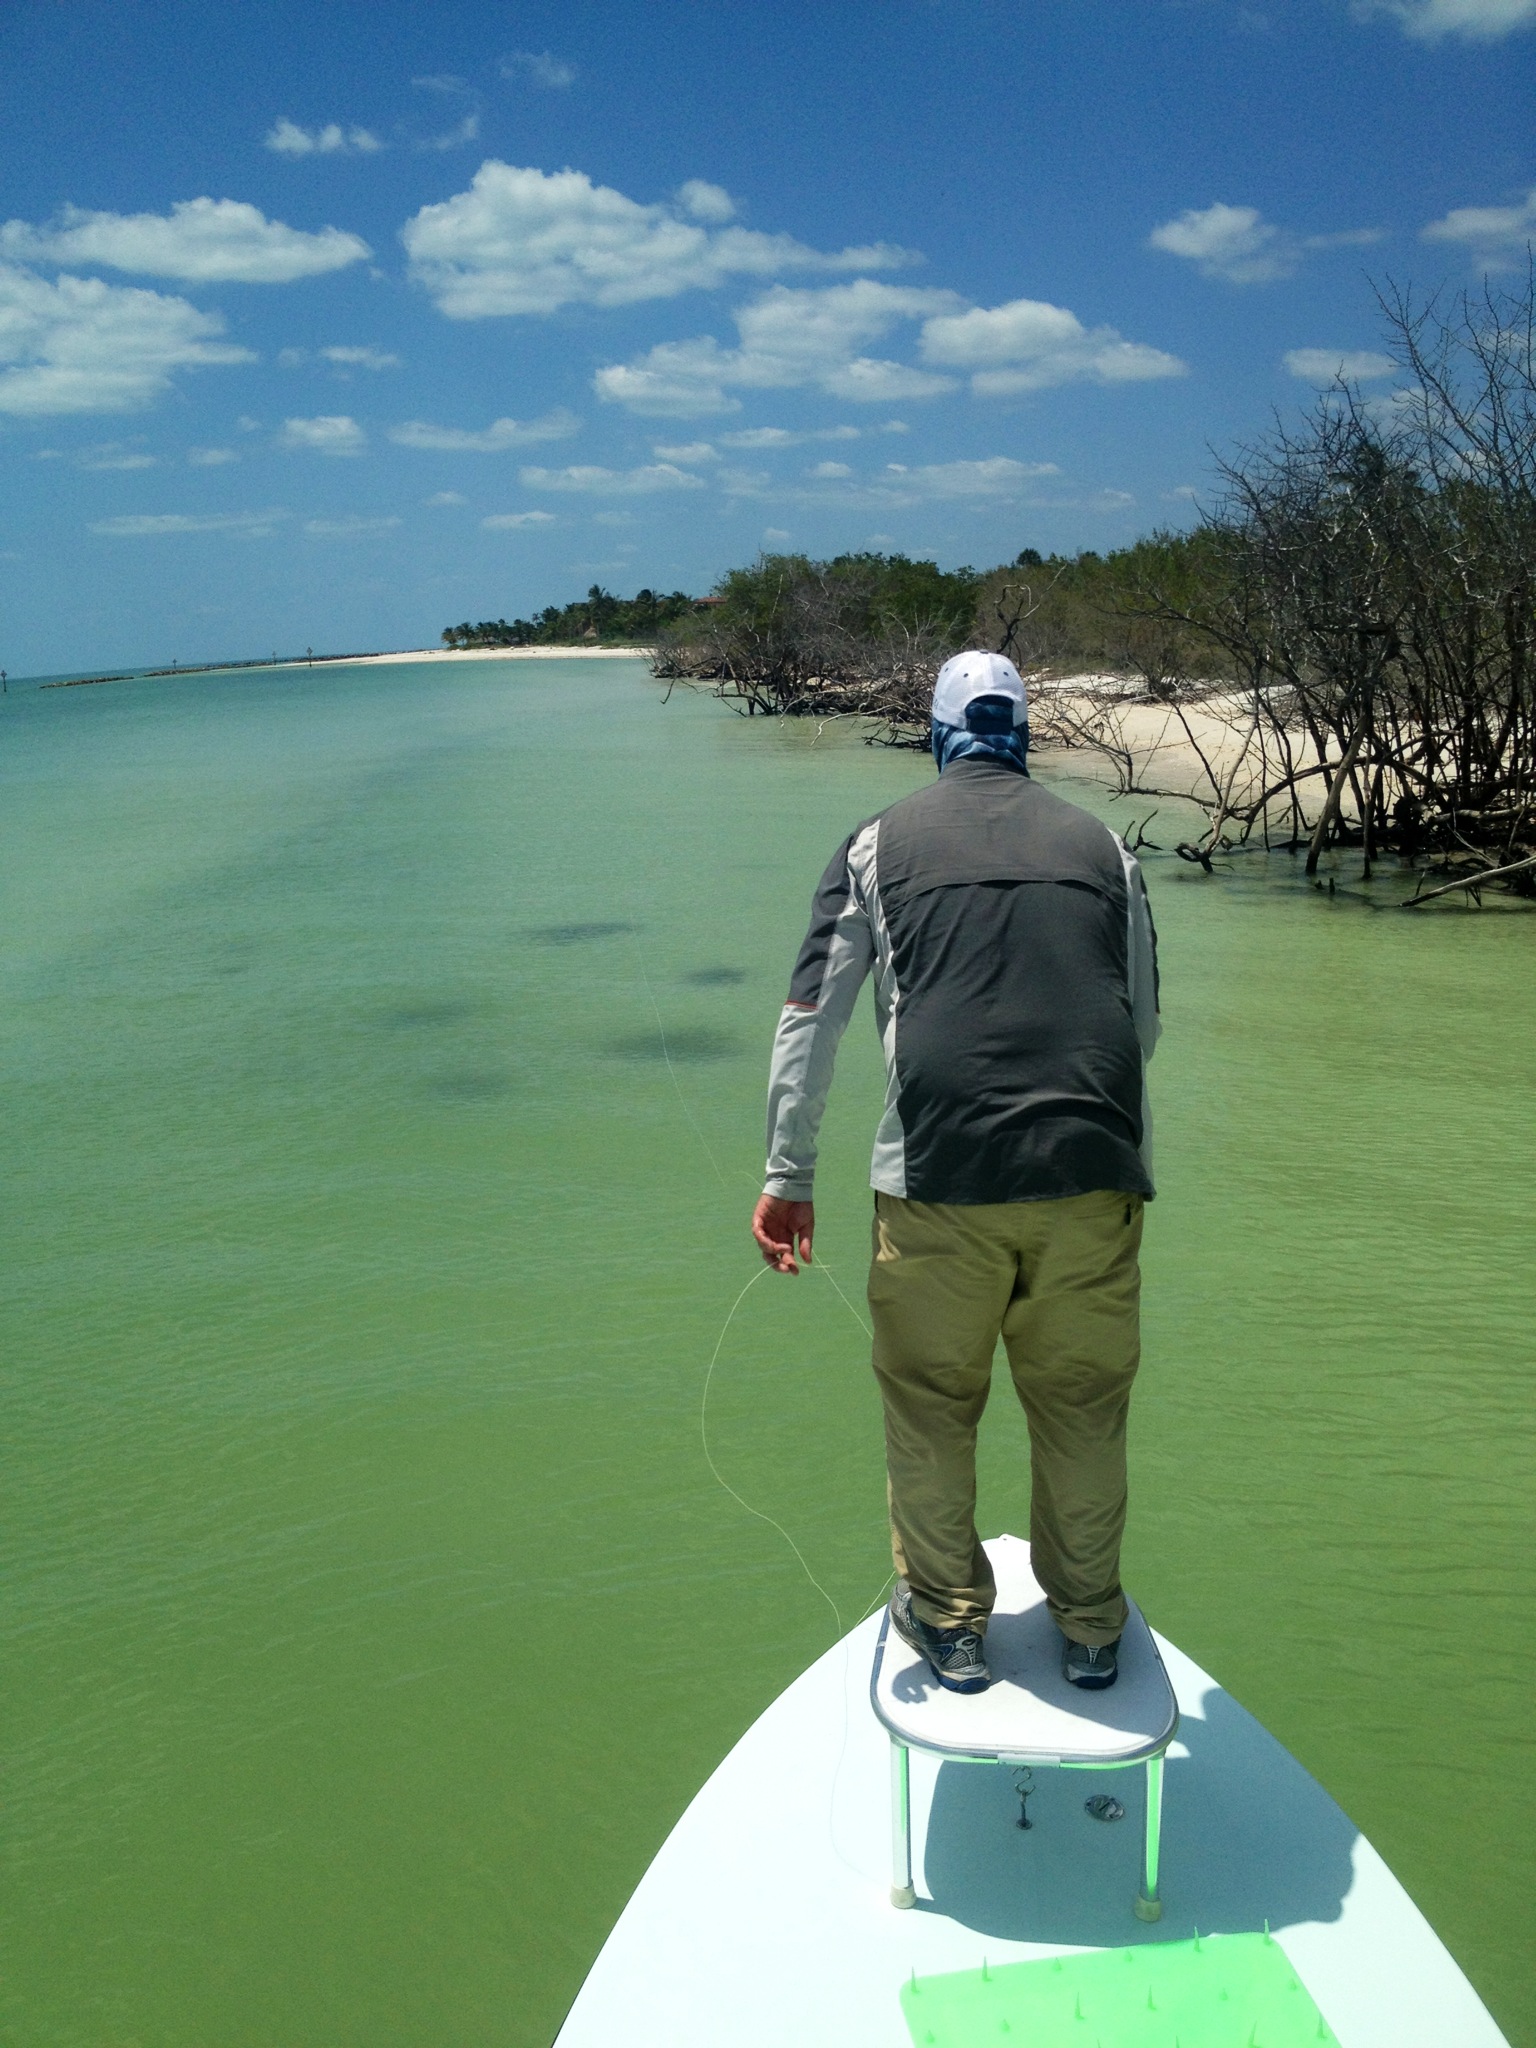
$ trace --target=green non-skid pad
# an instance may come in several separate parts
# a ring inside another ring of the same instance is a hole
[[[1009,2038],[1024,2048],[1312,2048],[1337,2041],[1284,1952],[1267,1934],[1241,1934],[1094,1952],[921,1978],[915,1976],[901,1991],[902,2006],[916,2048],[989,2048]]]

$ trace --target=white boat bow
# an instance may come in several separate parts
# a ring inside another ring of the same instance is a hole
[[[1180,1728],[1166,1758],[1160,1925],[1142,1924],[1133,1911],[1142,1846],[1141,1771],[1036,1770],[1025,1832],[1010,1770],[912,1753],[910,1791],[916,1909],[898,1912],[890,1903],[889,1737],[870,1707],[870,1672],[882,1616],[863,1622],[800,1676],[750,1728],[702,1788],[663,1845],[600,1952],[556,2041],[564,2048],[913,2048],[899,1997],[909,1979],[1078,1952],[1270,1928],[1343,2048],[1507,2048],[1502,2035],[1447,1950],[1368,1841],[1305,1769],[1206,1673],[1161,1637],[1154,1637],[1178,1701]],[[1124,1804],[1123,1822],[1090,1818],[1084,1802],[1102,1792]]]

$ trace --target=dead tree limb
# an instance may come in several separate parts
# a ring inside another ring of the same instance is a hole
[[[1399,907],[1412,908],[1459,889],[1478,890],[1486,882],[1536,868],[1536,854],[1503,866],[1480,870],[1404,900]]]
[[[1338,816],[1343,792],[1367,734],[1367,723],[1362,721],[1356,731],[1335,774],[1330,779],[1327,796],[1320,816],[1311,836],[1304,871],[1307,877],[1314,876],[1330,826]]]

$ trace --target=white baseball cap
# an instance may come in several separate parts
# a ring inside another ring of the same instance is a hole
[[[967,706],[980,696],[1004,697],[1013,703],[1013,726],[1023,725],[1027,718],[1027,695],[1022,678],[1012,662],[998,653],[974,650],[955,655],[943,664],[936,679],[931,714],[934,723],[956,727],[965,725]]]

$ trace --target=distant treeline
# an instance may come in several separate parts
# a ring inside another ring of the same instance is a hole
[[[701,602],[680,590],[665,594],[642,588],[633,599],[622,599],[595,583],[585,598],[562,607],[547,606],[532,619],[466,622],[444,629],[442,639],[449,647],[554,645],[578,643],[582,641],[655,644],[663,629],[691,614]]]
[[[933,677],[947,655],[970,646],[995,648],[1041,674],[1089,671],[1143,675],[1158,688],[1170,663],[1184,680],[1222,674],[1218,651],[1195,636],[1147,626],[1130,602],[1153,574],[1185,586],[1203,574],[1200,537],[1162,534],[1106,556],[1088,550],[1066,557],[1026,548],[1010,563],[983,572],[967,567],[945,572],[930,561],[861,551],[818,562],[802,555],[771,554],[720,579],[712,608],[679,621],[661,635],[654,664],[659,676],[707,682],[751,715],[855,715],[874,720],[888,743],[925,745]]]
[[[749,715],[856,716],[887,744],[925,745],[933,678],[947,655],[971,646],[1005,652],[1030,674],[1034,742],[1097,749],[1125,794],[1187,797],[1206,811],[1206,828],[1178,851],[1203,865],[1244,846],[1305,848],[1309,874],[1326,848],[1359,847],[1367,875],[1379,854],[1431,858],[1459,889],[1494,880],[1536,894],[1536,272],[1522,290],[1446,306],[1387,291],[1379,298],[1401,383],[1390,404],[1365,398],[1341,379],[1296,426],[1283,425],[1219,464],[1212,500],[1191,532],[1160,531],[1109,554],[1044,555],[1029,547],[999,568],[942,570],[930,561],[861,551],[823,560],[776,552],[724,575],[706,600],[644,591],[627,603],[594,585],[585,603],[444,633],[450,645],[630,639],[653,646],[657,676],[705,684]],[[1139,706],[1163,735],[1178,737],[1201,766],[1197,782],[1169,789]]]

